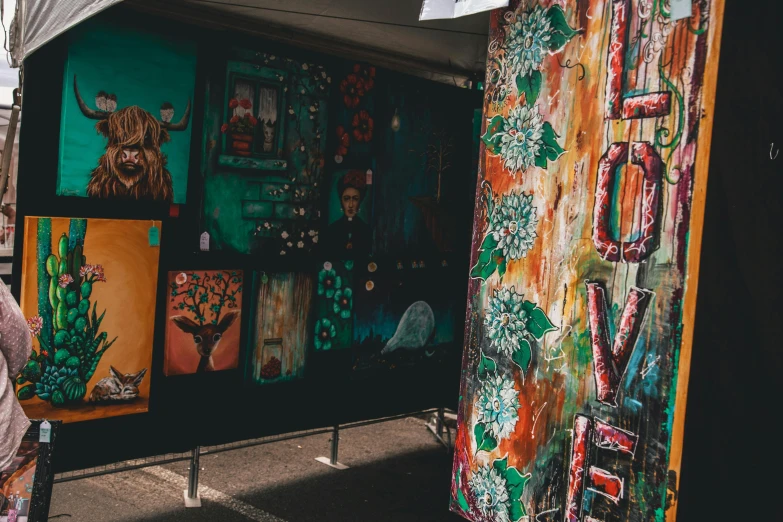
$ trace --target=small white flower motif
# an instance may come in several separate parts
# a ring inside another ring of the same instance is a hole
[[[284,187],[285,190],[289,190],[290,186],[287,184],[285,184]]]
[[[504,161],[504,167],[513,174],[519,171],[523,172],[535,165],[536,157],[541,152],[544,120],[537,105],[531,108],[526,105],[521,105],[512,109],[503,124],[503,129],[497,134],[501,136],[500,147],[500,155]]]
[[[300,149],[303,153],[305,151],[305,147],[303,144],[300,148]]]
[[[286,255],[286,251],[285,250],[281,250],[280,255]]]
[[[524,340],[528,333],[526,328],[527,320],[527,313],[523,308],[523,294],[517,293],[513,286],[509,288],[505,287],[495,290],[489,300],[489,306],[485,311],[484,324],[487,328],[487,335],[493,345],[499,352],[511,357],[519,348],[520,340]]]
[[[316,235],[316,231],[311,229],[311,230],[308,231],[308,235],[311,237],[315,236]]]
[[[532,248],[537,234],[536,230],[538,222],[537,210],[532,204],[533,195],[527,195],[523,192],[518,193],[513,192],[503,195],[490,216],[490,232],[498,246],[502,251],[504,256],[512,260],[516,260],[526,256],[527,252]]]
[[[305,234],[304,232],[300,232],[300,237],[303,238]]]
[[[275,55],[271,55],[269,56],[270,60],[275,60],[276,58],[276,56]]]
[[[478,413],[477,422],[485,425],[486,431],[499,440],[508,438],[513,433],[518,420],[518,412],[520,404],[513,380],[506,379],[498,375],[483,382],[476,405]]]
[[[331,77],[327,77],[327,83],[329,83],[330,85],[331,81]]]
[[[333,266],[331,262],[325,262],[323,265],[324,269],[327,271],[331,270]]]
[[[304,216],[305,214],[305,210],[304,208],[300,208],[299,212],[300,216]]]
[[[288,232],[287,231],[283,231],[281,235],[281,236],[283,239],[287,239],[289,236]]]
[[[269,222],[265,222],[264,224],[264,228],[269,229],[271,226]]]
[[[293,243],[289,241],[289,242],[286,243],[286,244],[289,248],[293,246]]]
[[[318,243],[318,237],[317,235],[313,237],[312,242],[314,243]]]
[[[295,113],[293,108],[291,107],[289,107],[288,111],[290,115],[294,115]]]
[[[304,242],[300,241],[297,243],[297,247],[301,249],[302,248],[304,247]]]
[[[478,468],[473,474],[468,483],[477,501],[477,505],[483,516],[484,520],[495,522],[510,522],[508,510],[508,504],[509,498],[506,481],[491,465],[486,465]]]
[[[518,75],[527,76],[534,70],[540,69],[544,58],[548,51],[553,29],[543,7],[537,4],[532,11],[516,15],[516,20],[506,28],[507,35],[505,45],[507,60],[506,65],[512,79]]]
[[[301,90],[301,94],[305,94],[306,92],[306,91],[303,87]]]
[[[304,63],[302,65],[302,69],[304,70],[308,70],[309,68],[308,64]]]

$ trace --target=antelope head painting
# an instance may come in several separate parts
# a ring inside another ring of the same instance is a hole
[[[236,320],[241,315],[239,310],[229,311],[229,312],[222,316],[216,324],[207,324],[201,325],[188,317],[182,316],[177,316],[171,317],[171,321],[184,332],[192,335],[196,351],[201,357],[196,373],[200,373],[215,370],[212,357],[218,348],[223,335]]]

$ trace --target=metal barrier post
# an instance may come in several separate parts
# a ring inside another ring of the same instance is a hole
[[[193,449],[190,464],[188,479],[188,489],[183,492],[184,496],[185,506],[188,508],[201,507],[201,501],[198,492],[198,488],[200,451],[201,449],[199,445]]]
[[[341,470],[348,469],[349,467],[338,462],[339,438],[339,425],[335,425],[333,428],[331,442],[331,457],[317,457],[315,460],[336,469]]]

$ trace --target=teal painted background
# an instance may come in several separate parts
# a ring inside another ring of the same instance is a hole
[[[168,101],[174,105],[175,113],[172,121],[178,121],[182,116],[189,99],[193,101],[196,67],[196,42],[179,39],[174,40],[116,23],[108,16],[97,16],[69,32],[69,45],[64,78],[57,194],[86,197],[86,189],[90,176],[105,148],[106,139],[95,131],[96,120],[89,119],[80,112],[73,88],[73,77],[77,74],[79,90],[90,108],[95,108],[94,96],[101,90],[117,95],[117,109],[137,104],[159,119],[161,104]],[[174,203],[184,203],[186,199],[193,113],[186,131],[171,132],[171,141],[160,148],[168,159],[168,169],[173,177]]]

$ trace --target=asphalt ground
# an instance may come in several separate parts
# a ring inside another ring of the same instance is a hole
[[[432,435],[422,420],[409,418],[341,431],[339,461],[348,466],[348,470],[337,470],[315,461],[316,457],[329,455],[329,433],[203,456],[200,462],[200,486],[201,508],[184,508],[183,493],[187,486],[188,461],[62,483],[54,486],[49,518],[56,521],[103,522],[207,521],[212,522],[401,521],[456,522],[463,519],[447,511],[451,468],[451,455]]]

